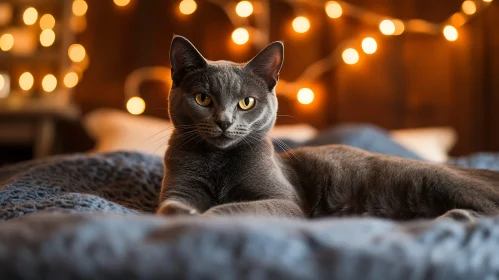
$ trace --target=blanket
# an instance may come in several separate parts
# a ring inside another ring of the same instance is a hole
[[[420,221],[404,223],[375,219],[327,219],[316,221],[280,220],[232,217],[224,218],[164,218],[151,215],[156,207],[163,171],[161,158],[132,152],[119,152],[104,154],[63,156],[26,162],[0,169],[0,219],[5,221],[0,223],[0,275],[5,279],[282,279],[494,279],[499,273],[499,218],[480,219],[476,224],[463,224],[451,221]],[[472,167],[476,165],[498,170],[499,156],[483,154],[469,158],[454,159],[452,163]]]

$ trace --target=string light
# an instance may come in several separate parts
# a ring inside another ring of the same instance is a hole
[[[7,34],[3,34],[0,38],[0,49],[3,51],[8,51],[13,47],[14,43],[14,38],[12,34],[6,33]]]
[[[183,0],[179,5],[179,9],[182,14],[189,15],[193,13],[194,13],[197,8],[197,5],[195,1],[193,0]]]
[[[462,10],[465,14],[470,15],[474,15],[472,14],[476,13],[477,8],[475,3],[473,2],[475,1],[467,0],[462,3]]]
[[[68,72],[64,77],[64,85],[68,88],[72,88],[76,86],[78,84],[79,80],[78,74],[74,72]]]
[[[19,81],[19,85],[22,90],[27,91],[31,89],[34,83],[34,80],[33,76],[30,72],[25,72],[20,76]]]
[[[343,12],[342,8],[340,4],[334,1],[330,1],[326,3],[325,8],[326,13],[330,18],[334,18],[335,19],[341,17],[341,16]]]
[[[297,98],[300,103],[306,105],[312,103],[312,102],[314,99],[314,92],[309,88],[301,88],[298,92],[297,94]]]
[[[400,20],[394,20],[392,21],[395,27],[395,31],[394,31],[393,35],[400,35],[404,32],[405,28],[405,27],[404,23]]]
[[[238,28],[232,32],[232,39],[236,44],[241,45],[245,44],[249,39],[249,32],[244,28]]]
[[[114,0],[114,3],[118,6],[123,7],[129,4],[130,2],[130,0]]]
[[[43,90],[47,92],[51,92],[54,91],[57,86],[57,80],[55,76],[51,74],[49,74],[45,76],[42,81],[42,86]]]
[[[70,59],[75,62],[82,62],[86,55],[86,52],[83,46],[79,44],[74,44],[70,46],[68,50],[68,54]]]
[[[50,14],[44,14],[40,19],[39,25],[42,30],[51,29],[53,29],[55,25],[55,18]]]
[[[126,107],[129,113],[133,115],[138,115],[142,114],[145,110],[146,105],[144,100],[142,98],[138,97],[131,97],[127,102]]]
[[[443,29],[443,33],[445,37],[448,41],[456,41],[458,37],[458,32],[456,28],[450,25],[448,25]]]
[[[363,39],[362,43],[362,47],[363,51],[367,54],[372,54],[376,52],[377,48],[377,43],[375,39],[370,37],[366,37],[368,38]]]
[[[246,17],[250,16],[253,12],[253,5],[248,1],[240,1],[236,6],[236,13],[241,17]]]
[[[392,35],[395,33],[396,29],[394,22],[390,20],[384,20],[380,23],[379,28],[382,34],[387,35]]]
[[[51,46],[54,43],[55,39],[55,34],[53,30],[49,29],[46,29],[42,31],[40,35],[40,42],[42,46],[47,47]]]
[[[83,0],[74,0],[72,7],[73,14],[77,16],[84,16],[88,9],[88,7],[87,3]]]
[[[36,21],[38,17],[38,13],[36,9],[32,7],[28,7],[23,14],[23,20],[26,25],[33,25]]]
[[[298,16],[300,17],[297,17],[293,20],[292,25],[295,32],[300,33],[304,33],[308,31],[310,27],[310,23],[308,19],[307,18],[303,16]]]
[[[359,56],[358,52],[354,49],[352,48],[348,48],[342,53],[342,57],[345,63],[351,65],[356,64],[359,60]]]

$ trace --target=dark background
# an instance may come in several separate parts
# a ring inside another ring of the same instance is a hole
[[[292,116],[279,118],[280,123],[307,122],[319,128],[346,122],[372,123],[387,129],[394,129],[435,126],[452,126],[457,130],[459,139],[453,154],[458,155],[479,151],[499,151],[499,28],[499,3],[495,2],[459,30],[459,40],[450,43],[442,36],[411,34],[383,38],[378,43],[377,53],[353,66],[343,64],[322,76],[316,83],[319,90],[313,103],[308,106],[299,104],[295,99],[280,98],[280,113]],[[178,10],[178,1],[132,0],[128,6],[119,9],[112,1],[87,0],[89,7],[87,15],[88,29],[77,38],[85,47],[90,58],[90,65],[76,89],[74,100],[85,112],[102,107],[124,108],[123,84],[127,75],[136,68],[153,65],[169,66],[168,54],[170,41],[174,33],[185,36],[193,42],[206,58],[213,60],[223,59],[244,62],[258,52],[248,44],[237,47],[231,42],[230,35],[234,28],[223,11],[218,7],[201,0],[195,13],[189,16],[181,15]],[[305,67],[328,54],[341,40],[378,29],[346,16],[334,20],[327,17],[322,8],[304,7],[303,11],[311,20],[311,30],[304,34],[296,34],[291,29],[291,21],[296,15],[289,5],[280,1],[271,1],[271,39],[285,41],[285,61],[281,78],[292,82]],[[461,9],[461,0],[358,0],[351,3],[380,14],[403,19],[418,18],[440,22]],[[167,97],[168,89],[161,83],[146,83],[142,89],[142,96],[148,105],[145,114],[166,118]],[[65,139],[70,150],[82,150],[90,144],[80,129],[71,127]]]

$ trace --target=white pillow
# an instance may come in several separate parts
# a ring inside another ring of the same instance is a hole
[[[124,150],[129,151],[137,151],[157,155],[163,155],[166,150],[168,140],[171,134],[172,123],[168,121],[159,118],[144,116],[135,116],[119,110],[113,109],[98,109],[86,115],[83,120],[83,125],[90,137],[96,141],[96,145],[91,152],[104,152]],[[297,125],[289,125],[277,126],[270,132],[270,136],[276,138],[292,140],[298,142],[304,142],[316,136],[317,130],[311,126],[306,124],[299,124]]]
[[[449,156],[448,153],[454,146],[457,140],[457,133],[452,127],[434,127],[432,128],[406,129],[390,131],[393,139],[403,146],[426,160],[436,162],[446,162]]]

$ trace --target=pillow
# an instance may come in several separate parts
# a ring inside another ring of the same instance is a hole
[[[447,161],[449,157],[448,153],[454,146],[457,140],[457,133],[452,127],[435,127],[433,128],[429,128],[407,129],[391,131],[391,134],[395,141],[416,154],[429,161],[442,163]]]
[[[163,155],[167,147],[167,142],[171,134],[172,125],[170,121],[158,118],[146,116],[135,116],[120,110],[112,109],[98,109],[87,114],[83,120],[83,125],[89,136],[96,141],[96,145],[91,152],[104,152],[124,150],[140,152],[157,155]],[[292,140],[296,142],[302,143],[315,137],[317,130],[311,126],[306,124],[299,124],[297,125],[289,125],[277,126],[270,132],[270,136],[275,138]]]

